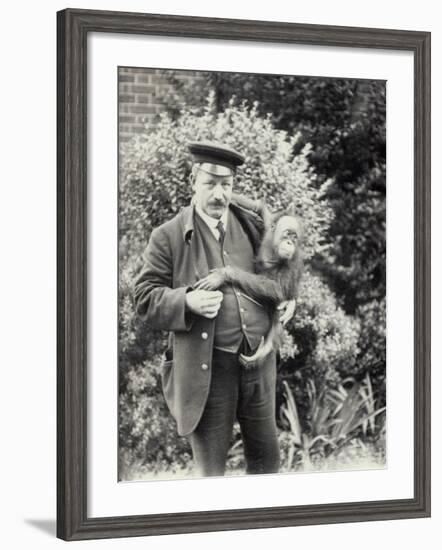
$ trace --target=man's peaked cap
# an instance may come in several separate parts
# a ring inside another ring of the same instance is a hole
[[[234,173],[237,167],[243,164],[245,160],[245,157],[237,151],[221,143],[209,141],[200,141],[198,142],[192,142],[188,143],[188,148],[192,156],[195,163],[203,164],[220,165],[230,169]]]

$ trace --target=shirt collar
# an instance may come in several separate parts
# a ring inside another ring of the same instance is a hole
[[[226,208],[223,214],[220,219],[213,218],[209,216],[195,203],[195,209],[198,214],[206,223],[212,230],[212,231],[217,230],[217,226],[220,220],[222,221],[225,231],[227,227],[228,213],[228,208]]]

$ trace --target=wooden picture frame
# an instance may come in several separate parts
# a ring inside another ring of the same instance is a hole
[[[430,33],[424,32],[191,17],[68,9],[57,13],[57,100],[57,180],[58,266],[57,415],[57,536],[65,540],[73,540],[319,524],[360,521],[426,517],[430,515]],[[415,218],[414,241],[414,335],[415,341],[414,372],[414,498],[409,499],[211,511],[95,518],[87,517],[87,196],[87,35],[92,32],[107,33],[148,34],[177,37],[222,39],[411,51],[414,57],[414,214]]]

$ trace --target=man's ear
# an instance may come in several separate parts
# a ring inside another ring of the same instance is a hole
[[[189,176],[189,181],[192,191],[194,191],[194,189],[195,177],[193,173],[190,173]]]
[[[296,211],[295,204],[293,201],[288,207],[286,211],[286,213],[287,215],[295,217],[296,215]]]

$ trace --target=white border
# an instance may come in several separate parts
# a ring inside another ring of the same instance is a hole
[[[238,42],[93,33],[88,39],[88,144],[88,233],[88,313],[88,517],[132,515],[156,513],[408,498],[413,497],[413,156],[413,60],[411,52],[406,52]],[[387,317],[388,468],[384,470],[235,477],[155,482],[117,483],[117,121],[117,66],[152,67],[371,78],[387,80]]]

